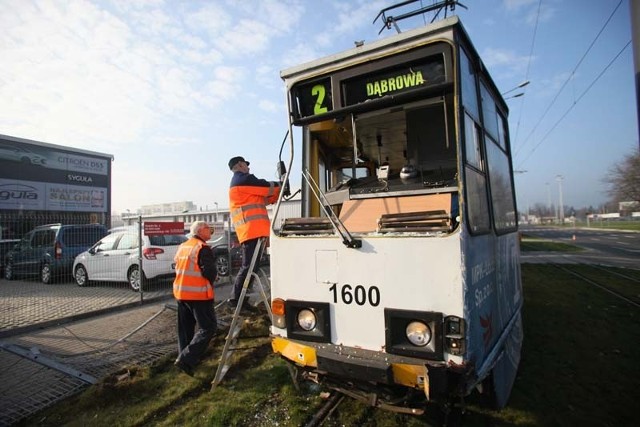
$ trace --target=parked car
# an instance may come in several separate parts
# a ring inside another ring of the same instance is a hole
[[[224,277],[228,276],[232,273],[236,273],[242,265],[243,253],[235,232],[225,233],[214,235],[207,243],[213,250],[216,261],[216,267],[218,276]],[[269,258],[268,251],[264,250],[259,265],[269,265]],[[231,254],[231,271],[229,267],[229,250]],[[231,243],[229,246],[229,233],[231,238]]]
[[[137,227],[114,232],[106,236],[86,251],[78,255],[73,264],[73,275],[78,286],[87,286],[91,281],[128,282],[133,291],[140,291],[140,276],[138,260],[139,254],[139,239]],[[187,237],[183,234],[171,234],[167,235],[149,236],[142,235],[142,252],[143,280],[175,276],[175,268],[174,257],[180,244],[186,241]]]
[[[79,253],[85,251],[101,238],[107,234],[106,226],[99,224],[65,225],[61,224],[49,224],[36,227],[25,235],[5,256],[4,276],[8,281],[20,276],[35,276],[39,275],[42,282],[48,284],[57,278],[71,273],[74,260]]]
[[[229,256],[229,251],[231,252],[232,266],[233,271],[237,271],[241,267],[242,261],[242,251],[237,236],[235,232],[225,232],[214,236],[206,243],[212,248],[216,262],[216,268],[218,276],[222,277],[226,277],[230,275]],[[228,238],[230,234],[231,239]]]
[[[21,239],[0,239],[0,274],[4,275],[4,263],[5,257],[9,250],[11,250]]]

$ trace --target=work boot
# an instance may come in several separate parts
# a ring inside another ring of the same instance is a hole
[[[181,371],[187,375],[193,377],[194,375],[194,369],[190,366],[178,359],[174,362],[174,366],[175,366]]]

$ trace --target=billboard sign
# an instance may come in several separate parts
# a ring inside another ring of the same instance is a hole
[[[31,141],[0,135],[0,210],[25,210],[110,213],[110,177],[112,156],[98,153]]]
[[[105,188],[27,181],[8,180],[0,178],[0,209],[7,210],[43,210],[56,211],[107,212],[107,189]]]

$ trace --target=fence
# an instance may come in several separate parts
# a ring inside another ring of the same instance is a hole
[[[85,316],[130,305],[172,298],[172,282],[175,275],[174,256],[180,244],[187,240],[182,222],[177,230],[163,227],[154,234],[137,225],[120,227],[109,230],[103,225],[58,223],[48,224],[47,217],[37,218],[42,225],[35,226],[17,238],[0,240],[0,297],[3,303],[0,309],[0,336],[6,336],[24,329],[79,316]],[[220,281],[228,281],[241,263],[241,253],[233,232],[218,224],[210,244],[214,249]]]

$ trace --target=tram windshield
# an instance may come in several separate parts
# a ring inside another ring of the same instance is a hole
[[[318,152],[318,160],[324,173],[319,184],[329,197],[331,192],[348,189],[351,198],[384,196],[390,193],[423,193],[430,189],[457,188],[457,160],[455,143],[447,124],[453,121],[445,98],[439,98],[378,111],[346,116],[342,120],[310,125],[312,146],[310,150]]]

